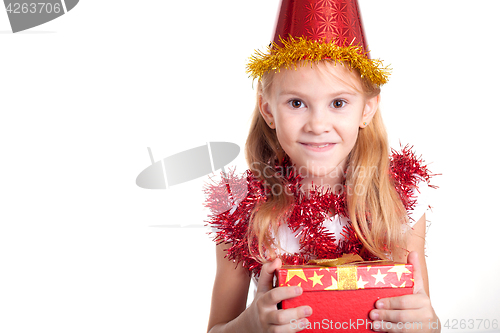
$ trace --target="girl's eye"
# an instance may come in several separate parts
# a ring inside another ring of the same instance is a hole
[[[332,105],[333,107],[339,109],[337,108],[341,108],[345,106],[346,105],[346,101],[341,99],[335,99],[332,103]]]
[[[295,99],[290,101],[289,102],[289,103],[292,107],[297,109],[303,107],[304,105],[302,101]]]

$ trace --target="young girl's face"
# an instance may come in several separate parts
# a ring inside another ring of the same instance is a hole
[[[271,128],[275,128],[280,145],[290,158],[307,183],[313,182],[318,185],[326,184],[333,187],[341,182],[346,165],[346,159],[353,148],[357,139],[359,129],[368,126],[378,107],[379,95],[370,98],[363,93],[360,78],[339,63],[323,62],[317,65],[298,66],[297,69],[284,70],[274,75],[271,87],[267,92],[259,97],[259,105],[261,113]]]

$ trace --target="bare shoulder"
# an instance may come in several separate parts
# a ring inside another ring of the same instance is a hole
[[[411,230],[408,231],[407,246],[407,251],[403,251],[406,253],[399,255],[396,261],[407,262],[407,257],[408,253],[413,251],[417,252],[422,272],[422,278],[424,282],[424,287],[426,291],[427,295],[429,295],[429,286],[428,275],[425,257],[425,247],[426,225],[426,215],[424,214],[414,225]]]
[[[417,221],[413,227],[409,232],[407,243],[408,251],[416,251],[420,254],[424,255],[425,242],[426,230],[426,216],[424,213],[421,218]]]
[[[250,281],[250,277],[247,269],[231,261],[224,257],[229,246],[225,244],[216,245],[216,255],[217,269],[213,288],[211,306],[208,329],[220,323],[226,323],[238,317],[245,309]]]

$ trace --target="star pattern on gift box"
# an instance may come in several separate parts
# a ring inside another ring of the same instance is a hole
[[[287,275],[285,283],[288,283],[294,276],[298,276],[298,278],[303,279],[301,280],[307,281],[303,269],[291,269],[287,270]]]
[[[314,275],[313,277],[309,277],[309,278],[313,283],[312,287],[315,288],[313,287],[317,284],[323,285],[322,281],[321,283],[321,278],[325,275],[317,275],[316,271],[314,271]]]
[[[364,281],[362,280],[362,276],[360,276],[357,282],[357,285],[358,289],[364,289],[365,285],[369,282],[368,281]]]
[[[371,275],[376,279],[375,284],[380,283],[385,284],[384,278],[388,275],[386,274],[381,274],[380,269],[378,269],[378,273],[376,274]]]
[[[405,280],[400,286],[398,286],[394,284],[390,283],[391,287],[396,288],[405,288],[406,282]]]
[[[406,273],[410,273],[412,272],[408,270],[405,265],[401,264],[400,264],[393,265],[395,266],[386,272],[393,272],[397,274],[398,280],[399,282],[401,279],[402,274]]]
[[[332,276],[331,277],[331,284],[330,286],[325,288],[324,290],[338,290],[338,284],[336,279]]]
[[[356,289],[391,288],[409,288],[413,287],[412,269],[411,265],[403,264],[365,264],[355,265],[355,274],[352,278],[352,283]],[[279,286],[295,286],[300,284],[304,290],[339,290],[344,284],[345,279],[339,282],[338,267],[305,266],[284,266],[279,272]],[[343,279],[344,274],[339,278]],[[339,267],[348,267],[348,265]]]

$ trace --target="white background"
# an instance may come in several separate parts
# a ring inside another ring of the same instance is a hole
[[[163,190],[145,190],[134,185],[137,175],[151,163],[146,147],[151,147],[156,160],[213,141],[230,141],[243,147],[256,94],[244,70],[247,57],[270,42],[278,0],[228,1],[83,1],[65,16],[22,33],[12,34],[6,13],[0,9],[0,159],[0,332],[204,332],[207,324],[215,266],[214,247],[202,222],[208,212],[201,207],[204,197],[201,189],[207,177]],[[498,151],[500,51],[497,34],[500,30],[498,1],[388,1],[359,0],[372,57],[382,59],[394,69],[389,84],[382,89],[382,109],[393,148],[410,142],[429,164],[431,171],[444,174],[432,180],[440,189],[433,192],[428,218],[432,223],[427,236],[427,258],[433,306],[442,320],[479,319],[500,320],[498,245]],[[246,167],[242,153],[231,165],[242,172]]]

